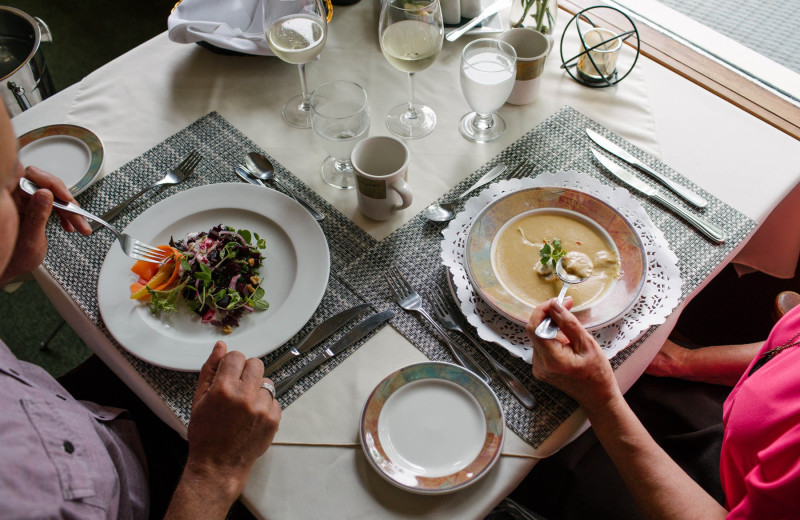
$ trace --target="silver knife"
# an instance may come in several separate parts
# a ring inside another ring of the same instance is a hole
[[[234,169],[236,174],[246,182],[257,186],[266,187],[261,184],[255,179],[251,177],[239,166],[235,166]]]
[[[460,308],[454,314],[453,319],[459,323],[460,327],[460,331],[489,362],[501,378],[501,380],[512,393],[526,408],[531,409],[535,408],[536,404],[535,396],[527,389],[517,377],[496,360],[485,350],[477,339],[468,330],[467,321],[460,313]],[[444,267],[450,291],[455,295],[456,289],[452,272],[448,267]]]
[[[387,310],[380,313],[374,314],[364,320],[355,326],[331,346],[318,354],[297,372],[285,379],[279,382],[276,386],[275,396],[277,397],[283,394],[301,378],[317,367],[326,360],[333,357],[357,342],[369,333],[391,318],[395,313],[391,310]]]
[[[700,217],[696,216],[674,203],[659,192],[631,174],[623,169],[619,164],[605,157],[593,148],[590,149],[593,154],[601,164],[623,183],[665,206],[694,226],[710,239],[717,243],[724,243],[726,239],[726,235],[724,230]]]
[[[603,149],[652,176],[688,202],[698,208],[703,208],[707,206],[708,202],[704,198],[690,190],[657,172],[617,145],[598,133],[586,127],[585,130],[590,139]]]
[[[451,42],[454,41],[471,29],[490,16],[509,6],[511,2],[508,0],[499,0],[482,11],[479,15],[460,27],[449,32],[444,38]]]
[[[316,327],[298,342],[297,345],[291,348],[268,366],[264,369],[264,377],[267,377],[281,367],[287,362],[295,357],[307,352],[312,348],[329,337],[338,330],[354,318],[370,308],[370,304],[361,304],[340,312],[324,321]]]

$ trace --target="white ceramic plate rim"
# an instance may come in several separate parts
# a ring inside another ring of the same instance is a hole
[[[138,239],[155,245],[167,243],[171,235],[181,240],[186,233],[206,230],[219,223],[235,226],[236,222],[205,222],[213,211],[249,214],[265,222],[262,237],[270,234],[272,229],[286,236],[293,251],[280,252],[294,256],[295,265],[286,265],[284,271],[294,270],[295,278],[282,281],[291,285],[286,298],[279,302],[270,301],[269,289],[265,299],[270,302],[270,310],[243,315],[241,325],[228,335],[224,335],[215,327],[197,323],[197,328],[179,339],[169,334],[162,318],[152,316],[144,305],[129,299],[128,285],[136,278],[129,270],[134,261],[123,253],[118,244],[113,243],[102,265],[98,282],[98,300],[100,313],[110,333],[124,348],[137,357],[157,366],[184,371],[199,371],[213,347],[215,338],[225,340],[230,350],[237,350],[249,357],[262,357],[283,344],[301,329],[314,313],[326,290],[330,267],[330,255],[324,233],[318,224],[302,206],[292,199],[276,191],[245,184],[225,183],[203,186],[181,192],[151,207],[132,221],[125,231]],[[280,266],[270,265],[270,243],[268,239],[262,274],[271,269],[277,271]],[[191,316],[191,311],[181,305],[177,313]],[[196,226],[191,225],[193,221],[204,221]]]
[[[37,143],[41,146],[47,146],[46,142],[38,143],[44,140],[49,140],[55,137],[66,137],[77,141],[84,146],[90,157],[89,164],[86,171],[80,179],[68,188],[73,195],[77,195],[86,190],[99,173],[104,162],[104,148],[101,140],[95,133],[86,128],[77,125],[65,124],[58,124],[41,127],[30,131],[19,137],[19,141],[24,141],[32,134],[42,134],[32,139],[21,148],[18,153],[23,154],[24,149]],[[36,164],[27,164],[23,162],[23,166],[40,166]],[[59,171],[53,171],[49,172],[57,176]],[[50,148],[55,151],[55,146]]]

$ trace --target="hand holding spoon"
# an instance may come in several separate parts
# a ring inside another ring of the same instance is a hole
[[[588,269],[585,268],[578,273],[571,274],[565,270],[563,263],[565,257],[561,257],[556,264],[556,275],[564,282],[557,298],[558,303],[562,303],[566,294],[567,290],[570,285],[584,282],[591,274],[593,267],[589,259]],[[556,337],[558,331],[558,327],[553,321],[549,315],[535,328],[535,334],[542,339],[552,339]]]

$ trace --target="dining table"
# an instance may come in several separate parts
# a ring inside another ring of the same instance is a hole
[[[281,118],[281,106],[301,88],[295,67],[274,57],[234,55],[194,44],[175,43],[165,31],[12,119],[17,136],[42,126],[68,123],[88,128],[102,140],[104,160],[94,184],[76,198],[84,206],[100,213],[160,176],[191,148],[204,155],[196,173],[184,183],[144,197],[116,220],[122,228],[153,204],[202,184],[241,182],[232,170],[247,150],[261,150],[271,157],[286,182],[326,214],[320,224],[330,251],[330,280],[318,312],[301,333],[344,304],[367,302],[377,310],[394,309],[393,325],[384,327],[285,394],[281,424],[272,446],[255,464],[241,499],[257,518],[482,518],[516,487],[539,460],[553,454],[590,427],[582,411],[567,398],[531,379],[530,364],[488,340],[484,346],[537,392],[539,407],[524,411],[496,380],[491,384],[504,408],[506,424],[500,456],[493,468],[467,488],[449,494],[418,495],[392,485],[372,468],[360,444],[359,427],[365,402],[380,380],[402,367],[430,360],[453,362],[435,334],[397,306],[379,274],[391,264],[399,265],[419,289],[444,282],[440,245],[446,225],[425,222],[423,210],[436,200],[451,200],[490,167],[501,162],[510,168],[527,157],[535,163],[534,176],[557,175],[562,167],[589,174],[602,189],[634,198],[652,219],[655,248],[668,249],[680,274],[667,309],[653,311],[659,318],[615,346],[612,362],[620,386],[625,391],[637,380],[668,337],[685,305],[729,263],[783,277],[794,274],[800,252],[800,142],[641,55],[627,78],[610,88],[587,88],[562,70],[558,41],[571,15],[560,11],[554,47],[546,61],[539,98],[526,106],[504,105],[498,112],[508,125],[504,136],[490,143],[473,143],[460,136],[457,122],[469,109],[459,87],[460,56],[466,42],[495,33],[469,34],[453,42],[445,41],[436,62],[416,75],[415,98],[434,109],[438,120],[434,131],[424,138],[404,140],[410,151],[408,184],[413,193],[412,205],[388,221],[371,221],[359,213],[355,191],[335,189],[321,180],[320,166],[326,155],[310,129],[291,128]],[[96,274],[114,241],[101,231],[89,238],[62,234],[51,220],[49,256],[33,275],[57,310],[82,339],[163,421],[185,437],[196,374],[150,366],[117,343],[97,310]],[[306,67],[310,89],[330,80],[353,80],[366,90],[371,111],[370,135],[390,135],[383,120],[390,108],[407,100],[406,77],[382,56],[378,38],[379,0],[364,0],[353,5],[335,7],[323,53]],[[725,244],[714,244],[667,210],[626,191],[593,162],[583,128],[590,126],[714,202],[703,214],[729,231]],[[569,33],[561,46],[578,54],[578,37]],[[236,334],[225,340],[236,349]],[[502,13],[504,28],[513,15]],[[268,363],[278,352],[263,356]]]

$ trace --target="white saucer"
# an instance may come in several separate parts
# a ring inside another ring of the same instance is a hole
[[[61,124],[42,127],[28,132],[19,138],[19,160],[23,166],[36,166],[60,178],[69,188],[75,196],[85,190],[95,178],[102,167],[104,156],[102,143],[97,135],[85,128],[74,125]]]

